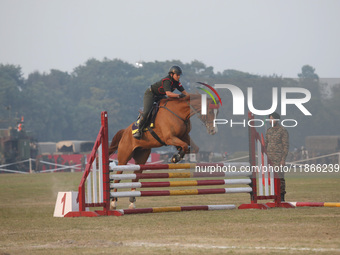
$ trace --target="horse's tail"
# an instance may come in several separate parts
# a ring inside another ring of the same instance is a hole
[[[126,129],[122,129],[118,131],[113,138],[110,145],[109,150],[109,155],[113,154],[118,148],[118,145],[120,141],[125,130]]]

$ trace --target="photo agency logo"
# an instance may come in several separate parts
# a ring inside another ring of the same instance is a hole
[[[305,103],[309,102],[311,98],[311,94],[308,89],[297,87],[282,87],[279,94],[279,88],[275,87],[272,88],[272,104],[270,108],[265,110],[259,110],[254,107],[253,92],[253,87],[247,87],[247,104],[249,111],[258,116],[267,116],[276,111],[280,97],[281,115],[284,116],[287,114],[287,105],[294,105],[306,116],[313,116],[304,105]],[[245,115],[245,96],[242,90],[237,86],[230,84],[217,84],[213,87],[205,83],[199,82],[198,83],[210,89],[217,97],[222,107],[222,101],[219,94],[217,93],[216,89],[226,89],[231,93],[233,101],[233,116],[238,116]],[[244,119],[240,121],[233,121],[233,119],[217,119],[215,115],[214,124],[214,128],[218,125],[230,125],[230,127],[236,126],[241,127],[239,126],[261,127],[265,125],[265,122],[273,123],[269,118],[265,119],[256,119],[250,120]],[[207,112],[207,94],[214,100],[215,105],[209,105],[209,108],[218,108],[216,100],[210,91],[204,88],[197,87],[207,93],[201,95],[202,102],[201,105],[201,114],[206,116]],[[298,125],[298,121],[294,119],[274,119],[280,122],[283,127],[294,127]]]
[[[207,113],[207,96],[206,94],[202,94],[201,97],[201,113],[202,115],[206,115]],[[207,93],[212,99],[214,103],[215,107],[210,105],[208,106],[211,108],[217,109],[219,107],[217,103],[215,98],[210,91],[204,88],[198,87],[197,88]],[[205,83],[199,82],[196,83],[203,85],[211,90],[217,97],[222,107],[222,102],[220,97],[216,90],[211,86]]]

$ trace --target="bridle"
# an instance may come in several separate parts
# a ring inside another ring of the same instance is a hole
[[[192,113],[189,114],[189,118],[194,115],[197,114],[197,116],[200,120],[202,124],[203,124],[207,127],[210,127],[208,126],[213,125],[213,121],[208,121],[207,119],[207,115],[203,115],[202,116],[201,111],[197,111],[192,105],[187,102],[191,109]],[[214,109],[214,119],[216,119],[219,107],[219,105],[209,104],[208,108],[210,109]]]

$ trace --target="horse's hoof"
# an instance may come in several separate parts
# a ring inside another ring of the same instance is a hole
[[[112,201],[110,204],[110,210],[115,210],[116,208],[116,201]]]
[[[129,208],[130,209],[135,209],[136,207],[134,203],[130,203]]]
[[[180,161],[181,159],[180,155],[178,154],[174,155],[173,156],[171,159],[171,162],[174,163],[176,163]]]

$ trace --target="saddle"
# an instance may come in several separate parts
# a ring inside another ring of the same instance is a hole
[[[143,133],[144,132],[148,130],[148,128],[154,128],[155,126],[155,122],[156,116],[158,112],[159,108],[159,101],[156,102],[155,101],[150,111],[142,128],[141,128]],[[132,128],[132,134],[136,133],[138,129],[138,125],[142,114],[144,112],[139,112],[139,114],[136,121],[133,123]]]

